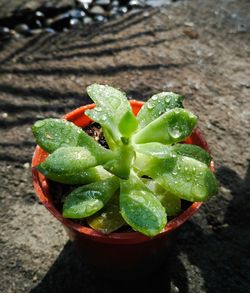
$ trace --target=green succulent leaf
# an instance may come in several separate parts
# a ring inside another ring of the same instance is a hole
[[[177,108],[170,110],[156,119],[150,123],[145,127],[136,133],[133,137],[133,141],[138,144],[152,142],[158,142],[166,144],[173,144],[179,142],[183,140],[191,134],[193,129],[195,126],[197,121],[197,117],[189,111],[182,109]]]
[[[137,129],[138,123],[135,116],[134,115],[131,111],[127,111],[123,116],[120,121],[119,124],[119,130],[124,137],[128,137],[129,138],[132,134]]]
[[[108,178],[112,176],[110,173],[105,170],[104,170],[102,166],[98,166],[90,168],[74,174],[70,175],[64,174],[66,173],[60,174],[56,174],[51,172],[47,172],[42,166],[38,166],[37,168],[41,173],[46,174],[47,178],[56,182],[65,184],[74,185],[88,184],[94,182]]]
[[[152,157],[148,162],[146,168],[145,173],[152,178],[170,193],[188,201],[204,201],[206,200],[217,192],[217,182],[214,175],[210,170],[207,165],[195,159],[188,157],[177,155],[173,153],[168,158],[160,159]]]
[[[134,145],[136,152],[149,156],[157,157],[160,158],[164,158],[169,156],[172,152],[172,147],[170,146],[165,145],[161,143],[156,142],[152,142],[150,143],[140,144],[136,144]]]
[[[61,147],[47,157],[47,159],[36,168],[47,177],[56,175],[61,176],[70,176],[74,175],[78,173],[82,173],[83,170],[99,165],[98,161],[96,158],[89,150],[82,147]]]
[[[98,212],[87,219],[89,226],[95,230],[100,232],[104,234],[108,234],[114,231],[115,231],[126,224],[120,213],[120,211],[119,204],[115,203],[108,202],[106,206]]]
[[[173,146],[172,145],[171,149],[178,154],[181,155],[193,158],[206,164],[207,165],[209,165],[212,159],[212,158],[207,151],[198,146],[189,144],[177,144]]]
[[[80,146],[84,146],[100,148],[96,142],[80,128],[73,124],[73,123],[63,119],[54,119],[51,118],[38,121],[33,125],[32,130],[37,143],[42,148],[49,153],[53,153],[57,149],[61,147]]]
[[[101,209],[110,199],[119,187],[119,181],[114,175],[113,177],[103,180],[88,184],[75,189],[66,197],[63,207],[63,216],[66,218],[81,219],[92,215]]]
[[[137,119],[139,123],[139,129],[141,129],[153,121],[164,113],[172,109],[177,108],[183,108],[182,102],[184,98],[184,97],[179,95],[172,92],[162,92],[152,96],[143,106],[137,116]]]
[[[156,235],[162,231],[167,222],[166,213],[164,208],[159,201],[154,195],[143,183],[135,174],[131,174],[130,178],[127,180],[121,180],[120,187],[121,188],[120,195],[120,205],[121,213],[125,221],[136,231],[138,231],[148,236],[152,237]]]
[[[87,110],[86,113],[89,117],[100,124],[104,130],[104,135],[107,135],[107,140],[108,144],[111,141],[110,147],[114,147],[114,143],[119,145],[120,141],[120,137],[122,136],[118,128],[121,120],[125,113],[130,112],[132,113],[132,110],[128,101],[125,94],[117,89],[106,85],[93,84],[87,88],[87,91],[92,100],[96,103],[96,107],[91,110]],[[113,144],[111,143],[113,139]]]
[[[67,121],[63,119],[45,119],[36,122],[33,126],[32,129],[34,135],[37,143],[40,146],[49,153],[53,152],[57,149],[64,146],[78,146],[81,139],[81,136],[83,132],[80,128],[76,126],[71,122]]]
[[[179,144],[179,143],[172,146],[165,145],[160,143],[156,143],[152,142],[152,143],[141,144],[137,144],[134,146],[136,151],[142,154],[155,157],[162,158],[168,157],[170,155],[176,154],[184,156],[193,158],[208,165],[209,165],[212,159],[212,158],[207,151],[198,146],[189,144]]]
[[[174,216],[178,215],[181,211],[181,199],[165,190],[164,188],[157,183],[151,179],[145,179],[144,177],[143,181],[145,184],[153,193],[158,199],[161,203],[162,205],[165,209],[168,216]]]

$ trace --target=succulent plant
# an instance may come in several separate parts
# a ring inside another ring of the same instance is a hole
[[[62,214],[64,218],[79,219],[86,218],[89,225],[94,229],[103,233],[111,233],[127,223],[132,229],[151,237],[161,232],[167,223],[167,216],[174,216],[181,212],[181,200],[192,201],[205,201],[217,192],[217,182],[214,175],[209,168],[211,157],[207,152],[198,146],[182,143],[191,134],[197,123],[197,117],[183,108],[183,97],[177,94],[169,92],[163,92],[152,96],[143,106],[136,117],[133,113],[130,104],[123,92],[110,86],[94,84],[87,88],[87,92],[96,105],[93,109],[85,112],[92,120],[100,124],[109,149],[103,147],[84,131],[72,123],[63,119],[46,119],[36,122],[32,128],[37,144],[50,154],[45,161],[36,167],[46,177],[57,182],[76,186],[74,190],[68,194],[64,202]]]

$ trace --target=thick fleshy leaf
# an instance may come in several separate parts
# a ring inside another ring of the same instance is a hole
[[[170,146],[165,145],[161,143],[155,142],[151,142],[153,143],[137,144],[134,145],[136,152],[149,156],[157,157],[160,158],[164,158],[169,156],[172,152],[172,147]]]
[[[110,199],[119,187],[119,180],[114,176],[110,178],[79,187],[72,191],[66,198],[63,207],[63,217],[68,218],[81,219],[92,215],[101,209]]]
[[[162,92],[152,96],[143,106],[137,116],[137,119],[139,123],[139,129],[143,128],[151,122],[160,116],[164,113],[172,109],[177,108],[183,108],[182,102],[184,98],[184,97],[179,95],[172,92]]]
[[[208,152],[198,146],[189,144],[177,144],[173,146],[172,145],[171,149],[178,154],[181,155],[193,158],[206,164],[209,165],[212,159]]]
[[[61,119],[47,119],[36,122],[32,128],[34,135],[39,146],[43,148],[46,152],[52,153],[56,150],[62,147],[71,147],[82,146],[90,151],[96,158],[100,163],[105,161],[110,158],[112,158],[112,152],[106,149],[96,142],[93,138],[88,135],[80,128],[75,125],[71,122]]]
[[[164,188],[157,183],[151,179],[143,179],[143,181],[145,184],[153,193],[158,199],[166,210],[167,216],[175,216],[180,213],[181,209],[181,199],[165,190]]]
[[[73,124],[73,123],[63,119],[54,119],[48,118],[50,119],[46,119],[38,121],[33,125],[32,130],[37,143],[42,148],[49,153],[53,153],[57,149],[61,147],[78,146],[83,146],[98,149],[100,152],[101,146],[97,144],[95,140],[88,135],[80,128]]]
[[[132,165],[134,157],[134,151],[132,146],[130,145],[121,145],[118,150],[114,153],[115,156],[113,160],[110,160],[103,166],[106,170],[122,179],[128,179]]]
[[[108,234],[118,229],[126,224],[120,213],[120,211],[119,204],[112,203],[108,202],[106,206],[97,213],[88,218],[87,221],[90,227],[97,231],[98,231],[104,234]]]
[[[151,237],[156,235],[162,231],[167,222],[166,213],[164,208],[159,201],[154,195],[143,183],[136,175],[132,174],[128,180],[121,180],[120,189],[121,187],[120,196],[120,205],[121,213],[124,219],[133,229]]]
[[[70,176],[89,168],[99,165],[97,160],[89,150],[82,147],[61,147],[47,157],[47,159],[36,168],[48,178],[50,174],[57,175],[61,175]]]
[[[166,144],[173,144],[179,142],[183,140],[191,134],[193,129],[195,126],[197,121],[197,117],[189,111],[182,109],[176,108],[169,111],[162,115],[142,129],[133,136],[133,141],[138,144],[152,142],[158,142]]]
[[[187,144],[176,144],[172,146],[165,145],[160,143],[156,143],[152,142],[154,143],[139,144],[135,144],[135,148],[136,152],[150,156],[161,158],[164,158],[174,154],[176,154],[193,158],[206,164],[209,165],[212,159],[208,152],[200,147],[195,145]]]
[[[210,170],[207,165],[192,158],[182,156],[173,154],[167,158],[163,159],[159,159],[152,157],[148,162],[147,166],[143,166],[146,168],[145,173],[152,178],[168,191],[173,194],[183,199],[190,201],[204,201],[206,200],[217,192],[217,182],[214,175]]]
[[[61,174],[57,174],[50,172],[47,171],[40,166],[38,169],[41,173],[46,174],[46,177],[49,179],[59,183],[74,185],[87,184],[101,180],[103,180],[112,176],[110,173],[105,170],[104,170],[102,166],[98,166],[94,167],[78,172],[74,174],[67,175],[66,173]]]
[[[124,137],[128,137],[129,138],[133,132],[137,129],[138,123],[135,116],[134,115],[131,111],[127,111],[123,116],[120,121],[119,125],[119,129],[121,133]]]
[[[80,137],[83,131],[72,123],[62,119],[43,119],[45,120],[38,121],[33,125],[32,130],[36,140],[37,144],[49,153],[53,152],[57,149],[63,146],[78,146],[79,141],[79,137]]]
[[[96,103],[96,107],[91,110],[87,110],[86,113],[90,118],[97,122],[101,124],[101,125],[104,130],[104,135],[107,134],[112,137],[113,141],[117,144],[119,144],[121,135],[118,126],[125,112],[133,112],[128,101],[125,94],[117,89],[106,85],[93,84],[87,88],[87,91],[92,100]],[[107,140],[109,142],[110,138],[109,136]]]

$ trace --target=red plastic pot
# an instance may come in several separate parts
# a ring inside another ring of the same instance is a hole
[[[50,192],[50,187],[45,177],[33,167],[44,161],[48,155],[44,150],[37,146],[35,150],[32,162],[32,172],[35,191],[39,199],[43,204],[63,225],[69,235],[70,239],[74,241],[80,252],[83,256],[84,260],[98,269],[113,275],[120,276],[133,272],[133,275],[140,274],[153,271],[160,263],[164,261],[173,237],[175,233],[172,233],[192,216],[199,209],[202,204],[201,202],[195,202],[178,216],[172,220],[168,222],[163,231],[158,235],[152,238],[143,235],[137,232],[115,233],[108,235],[104,235],[88,227],[82,226],[68,219],[63,218],[61,214],[55,207],[52,200]],[[76,109],[63,117],[79,126],[84,128],[92,121],[84,114],[87,109],[95,108],[95,104],[91,104]],[[195,130],[192,134],[185,142],[197,145],[209,151],[209,146],[198,130]],[[130,102],[134,113],[137,114],[144,103],[133,100]],[[213,171],[213,162],[210,167]]]

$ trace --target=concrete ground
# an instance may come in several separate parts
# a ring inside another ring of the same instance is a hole
[[[42,34],[27,38],[21,38],[0,44],[0,129],[1,133],[0,164],[0,272],[1,276],[0,291],[5,293],[24,292],[128,292],[188,292],[192,293],[241,292],[250,292],[250,260],[249,256],[250,238],[249,230],[250,216],[250,151],[249,147],[250,97],[250,5],[248,0],[212,0],[206,1],[191,0],[178,2],[165,8],[143,10],[101,25],[80,30],[74,30],[59,34]],[[176,245],[173,249],[171,265],[166,265],[155,275],[143,280],[114,282],[96,277],[85,263],[78,258],[61,225],[38,202],[32,188],[30,163],[35,144],[29,127],[38,119],[45,117],[57,117],[79,106],[89,102],[85,92],[86,86],[94,82],[111,84],[125,90],[130,97],[144,100],[154,93],[164,90],[177,92],[186,96],[185,106],[199,116],[199,126],[211,147],[215,162],[220,187],[218,195],[205,204],[201,209],[180,231]]]

